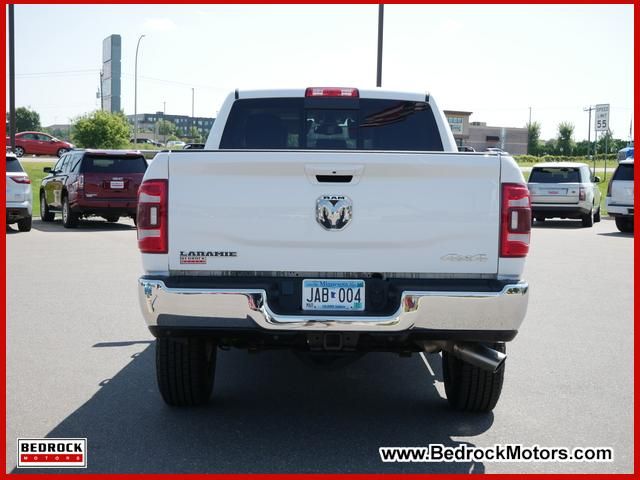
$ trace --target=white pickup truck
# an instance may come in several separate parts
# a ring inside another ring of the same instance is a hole
[[[502,388],[506,343],[514,338],[524,318],[528,300],[528,285],[521,277],[529,247],[531,219],[530,196],[520,169],[508,154],[459,153],[445,117],[430,94],[346,88],[305,88],[290,90],[236,91],[225,100],[204,149],[158,153],[149,167],[139,190],[138,238],[145,274],[138,281],[139,300],[145,320],[156,340],[156,367],[160,393],[169,405],[186,406],[206,403],[211,396],[218,348],[238,347],[252,351],[287,347],[321,364],[377,350],[409,355],[415,352],[442,352],[444,384],[450,405],[461,410],[484,412],[494,409]]]

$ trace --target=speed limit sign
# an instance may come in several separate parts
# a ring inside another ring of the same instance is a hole
[[[597,104],[595,112],[595,131],[598,132],[609,131],[609,104]]]

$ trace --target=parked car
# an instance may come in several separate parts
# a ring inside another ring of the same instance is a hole
[[[171,140],[166,143],[166,147],[172,149],[179,149],[183,148],[186,144],[185,142],[177,140]]]
[[[204,143],[188,143],[184,145],[183,150],[196,149],[204,149],[205,145]]]
[[[136,139],[132,139],[131,138],[130,143],[135,144],[151,145],[159,147],[163,147],[162,143],[146,138],[138,138]]]
[[[614,218],[617,227],[619,231],[627,233],[633,233],[634,229],[634,158],[620,161],[616,169],[608,186],[606,200],[608,214]]]
[[[25,154],[42,155],[61,156],[68,151],[74,148],[74,144],[60,140],[48,134],[40,132],[34,132],[28,131],[16,134],[16,144],[14,152],[17,157],[21,157]],[[10,145],[10,138],[6,137],[7,145]]]
[[[453,408],[477,412],[491,411],[498,401],[504,377],[505,343],[515,338],[527,310],[528,284],[521,279],[529,246],[531,219],[529,194],[522,172],[511,156],[490,154],[475,156],[458,154],[445,117],[431,94],[321,87],[284,90],[237,91],[228,95],[203,149],[157,153],[138,192],[138,242],[145,274],[137,283],[142,315],[156,339],[156,367],[159,391],[167,404],[182,406],[205,404],[212,392],[218,347],[254,350],[288,348],[321,363],[374,351],[398,352],[442,352],[443,378],[448,401]],[[322,133],[308,125],[321,121]]]
[[[61,212],[63,225],[66,229],[75,227],[81,217],[100,216],[111,222],[117,222],[122,215],[136,219],[137,191],[147,167],[147,163],[142,153],[133,151],[75,150],[63,155],[53,168],[47,167],[43,169],[48,175],[43,179],[39,192],[41,219],[45,222],[53,221],[56,213]]]
[[[15,154],[8,152],[6,154],[6,223],[9,224],[17,223],[19,231],[26,232],[31,230],[32,222],[32,195],[31,180],[25,172],[23,168]]]
[[[458,151],[461,152],[475,152],[475,150],[473,147],[465,145],[460,145],[462,146],[458,146]]]
[[[589,167],[585,163],[567,162],[538,163],[533,167],[528,181],[528,185],[531,195],[532,216],[537,221],[543,222],[545,219],[557,217],[562,218],[581,219],[583,227],[592,227],[594,222],[600,222],[601,194],[597,184],[601,180],[597,177],[592,177]]]

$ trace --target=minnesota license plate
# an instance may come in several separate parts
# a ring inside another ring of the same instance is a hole
[[[365,308],[365,282],[362,280],[337,280],[303,279],[302,306],[303,310],[353,311],[363,311]]]

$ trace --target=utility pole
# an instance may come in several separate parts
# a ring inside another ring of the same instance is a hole
[[[194,130],[194,100],[195,90],[196,89],[192,88],[192,104],[191,121],[191,125],[190,138],[193,134]]]
[[[9,3],[8,7],[9,39],[9,83],[10,81],[9,89],[10,113],[9,117],[10,131],[10,141],[12,152],[15,148],[16,122],[15,99],[15,64],[14,25],[14,5]]]
[[[134,144],[137,144],[138,125],[137,108],[137,71],[138,53],[140,42],[145,36],[144,34],[139,37],[137,43],[135,57],[135,63],[134,86]]]
[[[588,148],[587,155],[589,159],[591,156],[591,144],[590,140],[591,126],[591,112],[596,109],[594,108],[596,107],[591,106],[584,108],[583,111],[587,111],[589,112],[588,123]],[[594,163],[594,169],[593,173],[595,176],[595,160]]]
[[[597,146],[598,138],[598,133],[597,129],[594,133],[594,145],[593,164],[593,174],[595,177],[596,169],[597,149],[598,145]]]
[[[102,112],[104,110],[103,97],[103,85],[102,87],[103,82],[103,78],[104,74],[103,70],[100,70],[100,82],[99,86],[100,98],[100,108]]]
[[[532,116],[532,108],[530,105],[529,110],[529,126],[531,126]]]
[[[164,130],[163,139],[163,143],[167,144],[166,143],[166,139],[167,137],[166,132],[167,128],[165,116],[166,114],[166,101],[163,101],[163,113],[162,117],[163,123],[162,123]]]
[[[376,86],[381,88],[382,78],[382,61],[383,39],[383,32],[384,10],[384,4],[379,4],[378,21],[378,39],[377,62],[377,75]]]

